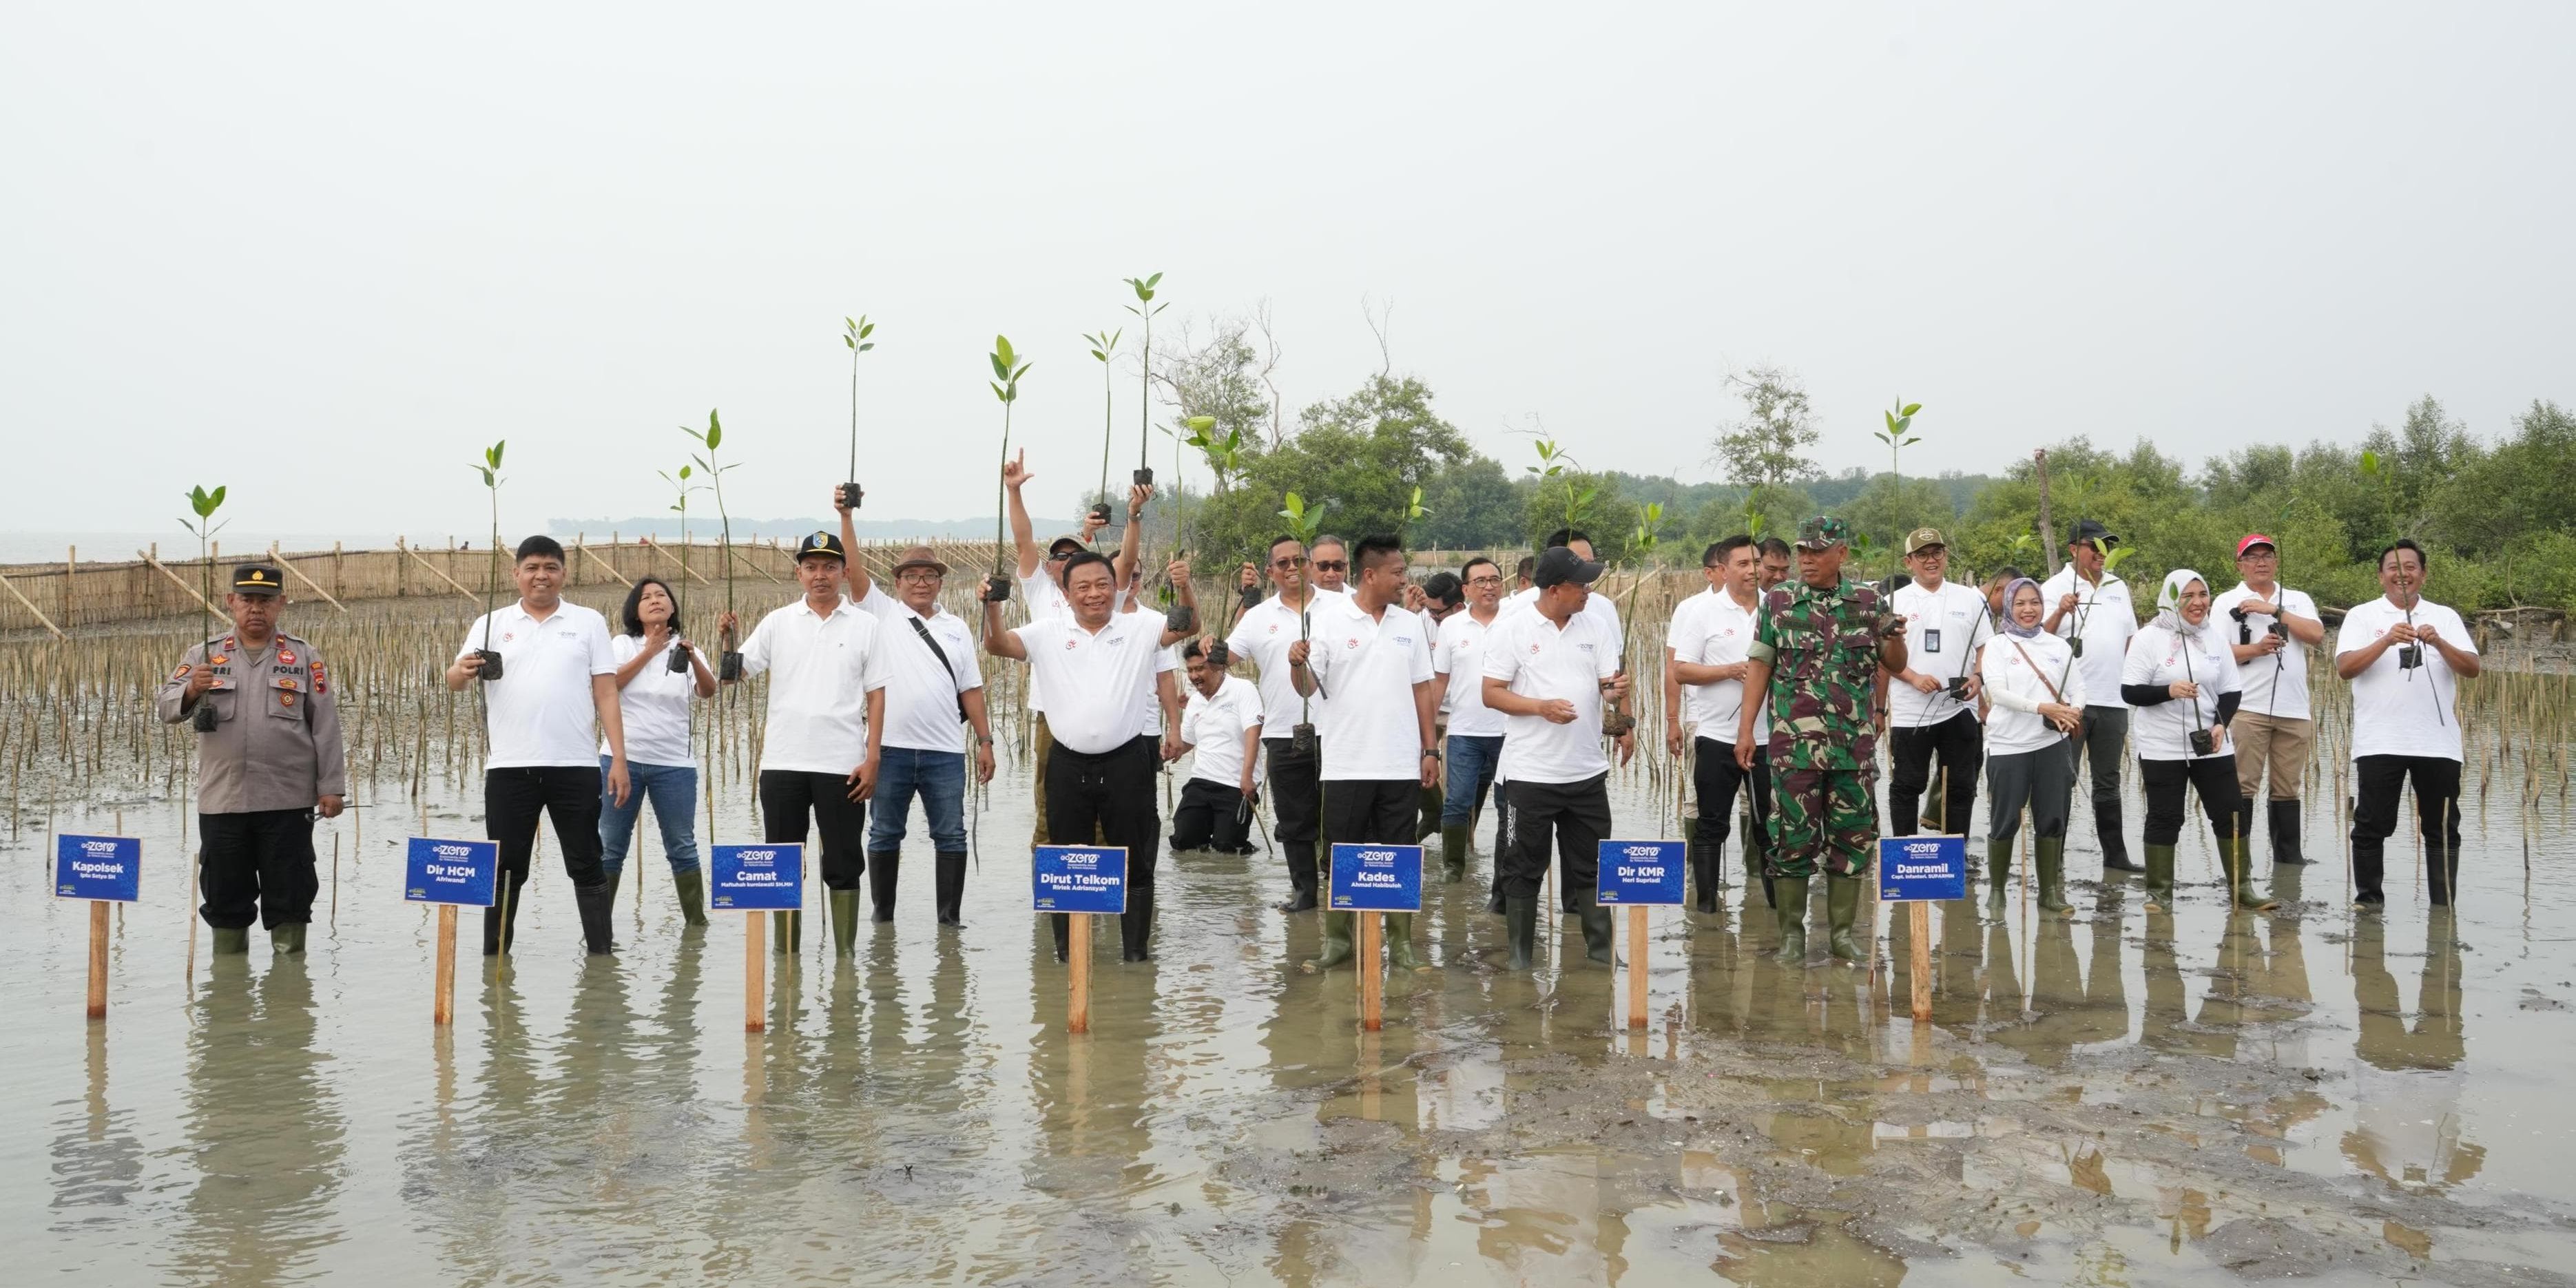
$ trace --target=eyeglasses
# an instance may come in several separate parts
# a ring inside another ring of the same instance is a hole
[[[1330,572],[1343,571],[1348,568],[1347,560],[1325,561],[1314,561],[1313,566],[1319,571]]]
[[[1272,560],[1272,566],[1284,569],[1296,568],[1305,566],[1308,561],[1304,556],[1292,557]]]
[[[901,583],[926,584],[936,584],[944,579],[943,574],[933,570],[921,569],[911,569],[896,574],[895,580]]]
[[[1498,585],[1502,584],[1503,579],[1498,575],[1489,574],[1468,578],[1468,585]]]

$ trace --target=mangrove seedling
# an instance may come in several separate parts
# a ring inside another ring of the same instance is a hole
[[[1112,517],[1107,480],[1114,430],[1114,356],[1124,328],[1082,336],[1092,356],[1103,365],[1104,387],[1104,426],[1103,449],[1098,495],[1101,499],[1090,508],[1097,521],[1104,528]]]
[[[729,512],[722,491],[722,475],[736,466],[715,464],[723,435],[717,409],[711,409],[707,427],[702,431],[685,424],[681,429],[701,445],[704,454],[691,456],[697,468],[710,478],[720,517],[720,559],[723,563],[726,599],[726,621],[732,621],[736,610],[734,556],[730,546]],[[742,677],[742,660],[731,625],[720,632],[720,681],[737,682]]]
[[[684,588],[689,578],[689,537],[687,496],[693,491],[704,490],[702,486],[690,483],[694,467],[685,464],[679,468],[676,477],[670,471],[657,471],[675,489],[675,504],[670,508],[680,516],[680,583]],[[668,668],[675,673],[688,671],[690,664],[686,650],[675,636],[669,657]]]
[[[1007,471],[1009,465],[1012,409],[1017,397],[1019,380],[1033,364],[1020,361],[1007,337],[997,335],[993,349],[988,357],[994,379],[988,383],[1004,410],[999,471]],[[1008,598],[1010,581],[1006,571],[1004,519],[1007,509],[1004,487],[997,470],[996,537],[994,551],[994,569],[988,581],[985,598],[989,602],[1002,602]]]
[[[1296,492],[1287,492],[1284,497],[1284,507],[1278,514],[1302,546],[1310,550],[1319,534],[1324,512],[1331,504],[1331,500],[1322,500],[1309,507]],[[1292,749],[1300,756],[1314,756],[1316,749],[1316,734],[1311,722],[1310,704],[1305,696],[1301,694],[1299,723],[1292,728]],[[1301,586],[1305,594],[1305,603],[1300,612],[1300,642],[1309,640],[1309,620],[1314,601],[1314,591],[1310,580]]]
[[[1920,441],[1919,435],[1910,435],[1911,418],[1922,408],[1920,403],[1907,404],[1900,398],[1891,410],[1884,413],[1885,429],[1873,431],[1874,436],[1891,447],[1891,516],[1897,525],[1896,540],[1901,548],[1904,532],[1904,520],[1902,516],[1902,480],[1898,454],[1901,449]]]
[[[1150,440],[1151,362],[1152,318],[1169,305],[1153,303],[1161,274],[1157,272],[1147,277],[1124,279],[1136,296],[1137,302],[1126,309],[1144,320],[1140,363],[1140,448],[1139,465],[1133,477],[1134,484],[1148,486],[1153,483],[1153,473],[1147,462]]]
[[[187,496],[195,520],[181,519],[182,526],[196,536],[200,543],[201,591],[201,642],[211,640],[212,599],[214,591],[210,539],[226,524],[214,522],[213,516],[225,499],[227,487],[219,485],[210,491],[201,485],[196,485]],[[193,729],[201,733],[214,731],[220,722],[211,702],[198,702],[192,716]]]
[[[488,684],[503,678],[504,658],[490,647],[491,621],[496,605],[497,584],[501,570],[500,554],[501,550],[497,508],[498,488],[502,479],[499,473],[507,440],[500,440],[484,451],[482,462],[471,466],[481,477],[487,488],[490,508],[490,549],[487,559],[487,588],[485,606],[483,647],[477,651],[483,662],[475,677],[480,681]]]
[[[1524,467],[1526,472],[1532,475],[1543,493],[1549,481],[1563,476],[1563,526],[1569,529],[1576,527],[1578,513],[1597,496],[1598,487],[1578,489],[1578,477],[1567,472],[1569,467],[1578,471],[1582,468],[1570,454],[1559,449],[1553,440],[1539,440],[1536,445],[1539,464]]]
[[[841,485],[841,498],[844,505],[853,510],[858,508],[863,498],[863,488],[855,481],[858,446],[858,356],[874,348],[871,337],[874,327],[865,315],[855,319],[845,318],[845,331],[842,337],[852,356],[851,401],[851,421],[848,480]]]

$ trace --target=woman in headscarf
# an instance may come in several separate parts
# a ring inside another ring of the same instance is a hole
[[[1984,647],[1980,668],[1983,693],[1991,704],[1986,732],[1989,797],[1988,909],[1999,919],[2003,913],[2014,845],[2026,806],[2032,818],[2040,906],[2061,916],[2072,912],[2063,892],[2063,854],[2075,765],[2069,736],[2080,728],[2087,695],[2066,639],[2042,629],[2047,610],[2038,582],[2017,575],[1999,589],[2004,611],[2000,634]]]
[[[2172,902],[2176,845],[2185,817],[2185,785],[2195,788],[2219,843],[2226,880],[2237,907],[2262,912],[2278,905],[2258,892],[2249,872],[2247,843],[2237,827],[2234,755],[2226,730],[2240,700],[2240,675],[2224,633],[2209,627],[2212,594],[2205,578],[2190,569],[2177,569],[2164,578],[2155,619],[2133,637],[2122,668],[2122,699],[2135,709],[2131,735],[2140,757],[2146,798],[2145,844],[2148,909],[2166,912]]]

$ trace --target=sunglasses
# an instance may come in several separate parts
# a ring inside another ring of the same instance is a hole
[[[1315,561],[1313,565],[1317,570],[1326,572],[1343,571],[1348,568],[1348,562],[1344,559],[1334,561]]]
[[[1303,556],[1286,558],[1272,560],[1272,566],[1285,569],[1304,567],[1308,560]]]

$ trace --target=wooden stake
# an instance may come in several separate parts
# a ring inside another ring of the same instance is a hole
[[[1090,1006],[1090,965],[1091,913],[1068,913],[1068,1034],[1083,1034],[1089,1032]]]
[[[67,638],[62,630],[57,626],[3,575],[0,575],[0,589],[4,589],[32,614],[38,622],[59,639]]]
[[[1632,905],[1628,910],[1630,953],[1628,965],[1629,1001],[1628,1026],[1631,1030],[1645,1029],[1648,1023],[1646,955],[1647,951],[1648,911],[1644,905]]]
[[[94,899],[91,903],[89,935],[86,1016],[92,1020],[104,1020],[107,1008],[107,980],[110,914],[108,901]]]
[[[1358,986],[1362,1030],[1376,1033],[1382,1028],[1383,1008],[1383,964],[1381,960],[1381,914],[1374,912],[1356,913],[1357,925]]]
[[[747,914],[745,1015],[747,1033],[765,1032],[765,961],[767,912],[755,911]]]
[[[456,969],[456,944],[458,917],[456,904],[439,904],[435,962],[433,1020],[434,1029],[452,1025],[454,989]]]
[[[1908,903],[1911,944],[1911,1007],[1913,1020],[1926,1023],[1931,1018],[1932,1004],[1929,903],[1917,900]]]
[[[305,585],[344,614],[348,612],[346,606],[321,586],[303,573],[291,561],[280,554],[277,543],[272,541],[269,551],[270,561],[280,566],[288,574]]]

